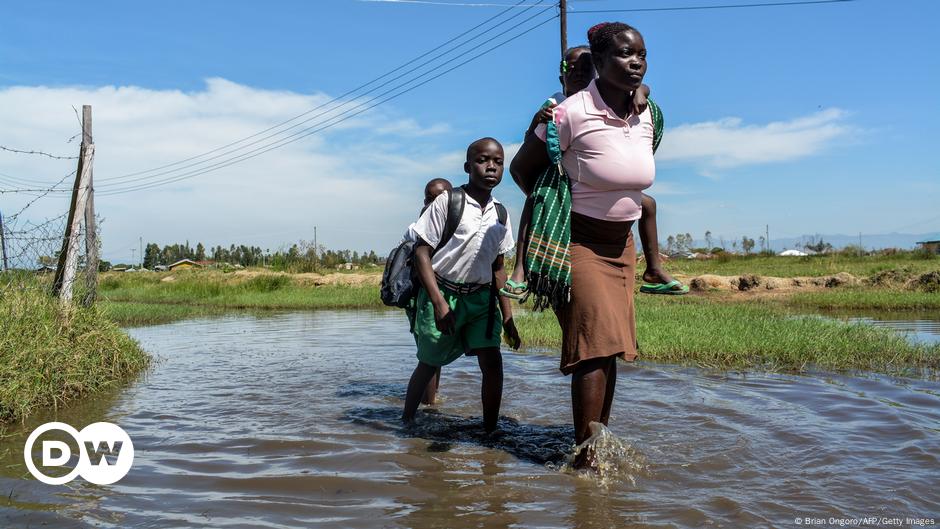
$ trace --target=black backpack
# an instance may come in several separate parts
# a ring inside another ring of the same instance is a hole
[[[404,241],[391,251],[386,261],[379,294],[384,305],[408,309],[412,304],[412,300],[416,297],[420,284],[414,264],[415,241]],[[465,190],[462,186],[449,191],[447,215],[444,230],[437,246],[432,250],[432,255],[446,244],[455,233],[462,217],[465,204]],[[498,221],[505,226],[508,216],[506,208],[500,203],[496,203]]]

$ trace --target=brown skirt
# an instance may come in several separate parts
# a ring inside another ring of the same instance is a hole
[[[636,252],[631,230],[633,221],[615,222],[596,219],[572,212],[570,253],[572,266],[571,300],[558,315],[563,338],[560,370],[565,374],[570,374],[578,368],[579,362],[591,359],[618,356],[631,362],[637,357],[634,299]]]

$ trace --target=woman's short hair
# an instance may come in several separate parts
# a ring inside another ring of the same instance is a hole
[[[626,31],[632,31],[639,34],[639,31],[629,25],[619,22],[603,22],[590,28],[587,32],[592,58],[596,62],[612,47],[614,36]]]

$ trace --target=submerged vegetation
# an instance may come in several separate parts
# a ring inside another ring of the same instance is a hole
[[[39,407],[56,406],[79,396],[114,385],[137,373],[148,365],[149,358],[136,343],[98,308],[75,308],[64,315],[55,300],[39,290],[8,290],[0,295],[0,385],[0,423],[22,419]]]

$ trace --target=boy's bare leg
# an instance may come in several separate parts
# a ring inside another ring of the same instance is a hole
[[[433,405],[435,403],[440,381],[441,367],[438,366],[431,379],[428,383],[422,396],[421,403],[427,405]]]
[[[526,280],[526,272],[525,265],[529,234],[528,232],[531,221],[532,211],[532,200],[530,196],[526,201],[520,219],[520,224],[517,238],[515,262],[513,271],[510,277],[513,282],[520,283]]]
[[[672,277],[663,269],[659,251],[656,212],[656,202],[652,197],[644,193],[641,200],[642,214],[638,224],[638,229],[646,264],[646,269],[643,274],[642,278],[644,282],[656,284],[664,284],[673,281]]]
[[[419,361],[410,379],[406,395],[404,408],[402,416],[402,421],[408,423],[413,422],[415,414],[422,396],[429,382],[437,370],[438,366],[433,366]]]
[[[494,432],[497,428],[503,385],[503,369],[501,353],[498,347],[491,347],[475,350],[482,376],[482,382],[481,393],[483,409],[484,428],[487,433]]]

